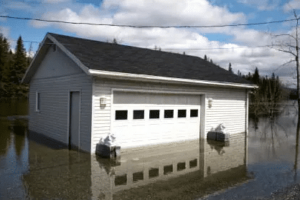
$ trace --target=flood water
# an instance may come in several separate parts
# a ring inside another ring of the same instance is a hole
[[[180,144],[161,145],[157,147],[151,147],[129,151],[123,151],[119,160],[109,160],[85,153],[69,150],[34,140],[29,139],[28,135],[26,118],[17,120],[12,116],[21,115],[27,115],[27,102],[18,102],[16,103],[0,103],[0,199],[257,199],[270,196],[271,193],[296,183],[300,182],[300,176],[296,138],[297,114],[295,106],[287,106],[283,113],[275,118],[267,118],[251,119],[249,125],[249,134],[246,138],[244,134],[238,134],[230,138],[229,143],[216,142],[205,140],[185,142]]]

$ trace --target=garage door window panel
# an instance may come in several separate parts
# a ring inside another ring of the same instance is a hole
[[[134,110],[133,113],[133,119],[144,119],[144,110]]]
[[[191,109],[190,113],[190,117],[198,117],[198,109]]]
[[[179,111],[178,109],[178,118],[186,118],[186,110],[184,110],[180,109]]]
[[[128,111],[126,110],[116,110],[115,113],[115,120],[127,120],[128,116]]]
[[[173,118],[174,116],[174,111],[172,110],[165,110],[164,113],[164,118]]]
[[[149,117],[151,119],[159,119],[159,117],[160,111],[158,110],[150,110]]]

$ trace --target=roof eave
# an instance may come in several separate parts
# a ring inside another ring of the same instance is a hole
[[[101,70],[89,69],[89,74],[93,76],[94,76],[117,79],[123,79],[137,81],[147,81],[154,82],[175,83],[180,83],[191,84],[202,85],[213,86],[230,87],[239,88],[254,89],[259,87],[257,85],[249,84],[245,84],[226,82],[209,81],[205,80],[197,80],[189,79],[177,78],[169,77],[157,76],[142,74],[137,74],[118,72],[105,71]]]

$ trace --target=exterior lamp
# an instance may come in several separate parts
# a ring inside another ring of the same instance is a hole
[[[105,107],[106,105],[106,98],[105,97],[101,97],[100,100],[100,107]]]
[[[213,99],[211,98],[209,98],[208,101],[208,107],[211,108],[212,106]]]

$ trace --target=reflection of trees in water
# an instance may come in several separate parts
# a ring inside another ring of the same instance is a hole
[[[254,124],[255,134],[260,140],[262,142],[272,155],[276,155],[276,148],[281,146],[286,140],[288,137],[287,128],[288,127],[283,125],[280,119],[280,115],[271,115],[273,116],[266,117],[262,117],[258,118],[257,116],[251,116],[252,121],[253,120]]]
[[[28,122],[20,120],[16,120],[12,122],[12,129],[14,133],[14,145],[17,157],[18,156],[20,156],[23,150],[25,144],[25,140],[27,123]]]
[[[18,157],[21,156],[23,150],[25,145],[25,135],[19,135],[15,134],[14,137],[14,146],[16,154]]]
[[[24,121],[15,120],[11,121],[5,120],[1,120],[0,123],[0,156],[2,155],[6,155],[8,150],[9,150],[10,146],[14,148],[17,156],[20,157],[24,149],[27,129],[27,121],[22,120]]]
[[[297,127],[296,132],[296,141],[295,150],[295,154],[294,169],[294,173],[295,171],[294,177],[295,181],[297,178],[298,162],[299,145],[299,141],[300,127],[300,120],[298,119]]]
[[[11,132],[8,128],[8,123],[4,123],[7,121],[1,121],[0,119],[0,156],[5,155],[6,155],[7,151],[8,150],[11,143]]]
[[[263,142],[265,142],[267,148],[270,148],[273,155],[276,155],[276,148],[279,152],[281,149],[276,147],[281,146],[288,136],[288,134],[295,135],[295,152],[293,169],[294,173],[294,179],[296,180],[297,178],[299,150],[300,125],[300,120],[298,116],[297,102],[296,101],[283,106],[283,112],[279,114],[268,117],[262,117],[258,118],[257,116],[250,116],[250,118],[254,124],[255,134],[260,134],[259,136]],[[286,121],[282,120],[282,117],[286,117]]]

